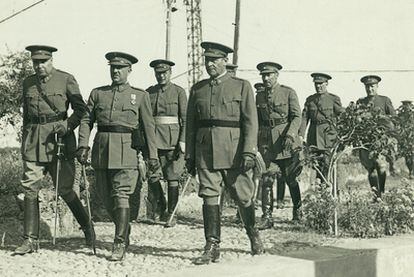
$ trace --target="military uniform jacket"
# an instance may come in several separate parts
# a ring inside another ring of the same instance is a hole
[[[79,134],[79,147],[88,147],[90,130],[95,122],[100,126],[122,126],[136,130],[142,125],[148,146],[150,158],[157,159],[157,150],[155,142],[155,127],[154,120],[151,114],[151,107],[148,93],[143,90],[132,87],[128,83],[121,85],[116,85],[99,87],[92,90],[87,105],[89,112],[89,117],[83,117]],[[94,139],[92,151],[92,166],[96,169],[106,169],[137,168],[137,155],[136,150],[138,143],[134,132],[130,133],[98,132]]]
[[[149,94],[153,116],[170,116],[178,118],[179,123],[169,124],[159,124],[155,120],[156,126],[155,130],[156,138],[156,142],[158,149],[174,149],[179,141],[185,142],[185,127],[187,103],[187,97],[184,89],[177,85],[169,82],[165,87],[158,85],[151,86],[147,90]]]
[[[257,116],[251,84],[245,80],[234,77],[232,77],[228,73],[216,79],[205,79],[195,84],[192,88],[189,99],[187,114],[186,145],[186,159],[194,159],[198,168],[207,169],[227,169],[241,166],[242,153],[256,154],[257,150],[257,135],[258,127]],[[200,127],[200,120],[217,120],[234,121],[239,123],[240,128],[226,127]]]
[[[307,144],[314,146],[321,150],[325,150],[331,148],[337,139],[336,120],[337,116],[344,111],[339,97],[330,93],[325,93],[321,94],[315,93],[307,98],[304,107],[302,114],[302,120],[301,127],[299,132],[300,136],[304,137],[309,121],[310,123],[307,135]]]
[[[81,118],[87,113],[86,105],[81,96],[78,84],[75,79],[71,74],[53,68],[50,76],[41,81],[36,75],[30,76],[23,81],[23,121],[22,144],[22,158],[26,161],[49,162],[53,159],[56,154],[54,131],[58,123],[67,126],[68,132],[64,137],[63,141],[65,145],[64,152],[67,158],[73,158],[76,147],[75,137],[73,131],[80,123]],[[44,94],[60,113],[66,113],[70,102],[73,112],[69,118],[53,122],[38,124],[31,123],[34,118],[56,116],[56,113],[41,96],[40,91]]]
[[[375,110],[379,110],[381,114],[394,116],[396,113],[391,101],[387,96],[378,95],[374,95],[358,99],[357,102],[358,105],[371,106],[371,108]],[[390,119],[386,118],[384,118],[382,122],[385,126],[393,130],[394,126],[394,125]]]
[[[265,159],[270,160],[278,160],[292,157],[292,149],[284,149],[283,144],[286,135],[291,136],[294,140],[294,146],[300,146],[299,142],[298,133],[301,121],[301,112],[297,95],[293,89],[284,85],[276,84],[272,88],[256,94],[256,103],[259,120],[259,126],[258,142],[259,148],[263,153]],[[277,123],[273,126],[267,126],[266,122],[270,121]]]

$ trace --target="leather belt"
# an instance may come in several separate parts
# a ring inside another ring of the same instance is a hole
[[[98,132],[102,132],[117,133],[132,133],[133,129],[133,128],[117,125],[104,125],[102,126],[98,126]]]
[[[263,120],[259,122],[261,126],[271,127],[275,127],[275,126],[284,124],[289,122],[288,121],[287,118],[280,118],[276,119],[273,119]]]
[[[177,116],[154,116],[155,125],[156,124],[160,125],[167,124],[179,124],[179,120]]]
[[[236,128],[240,128],[240,122],[238,121],[220,120],[211,119],[209,120],[199,120],[198,123],[198,127],[202,128],[217,127],[223,127]]]
[[[67,117],[67,113],[65,112],[63,112],[59,114],[47,115],[33,116],[29,117],[29,119],[30,123],[35,124],[43,124],[65,120]]]

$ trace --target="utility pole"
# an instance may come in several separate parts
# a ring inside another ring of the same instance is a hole
[[[172,6],[172,2],[175,0],[166,0],[167,4],[166,23],[166,44],[165,55],[165,59],[168,60],[170,59],[170,49],[171,31],[171,20]]]
[[[236,0],[236,4],[235,21],[234,26],[235,24],[234,35],[234,42],[233,49],[234,47],[233,60],[233,64],[237,65],[238,63],[238,58],[239,42],[240,24],[240,10],[241,0]]]

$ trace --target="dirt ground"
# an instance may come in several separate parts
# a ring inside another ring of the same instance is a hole
[[[152,225],[137,222],[132,224],[131,245],[124,261],[118,262],[109,262],[107,258],[111,252],[114,229],[113,223],[96,223],[97,243],[97,255],[94,256],[89,248],[85,247],[81,232],[77,232],[71,236],[66,236],[58,239],[56,247],[52,245],[49,235],[41,240],[41,248],[38,253],[22,256],[12,256],[13,250],[21,241],[21,224],[19,220],[8,219],[0,221],[0,233],[5,235],[0,251],[0,276],[145,276],[156,273],[164,273],[189,267],[193,267],[193,259],[201,254],[204,243],[204,237],[201,213],[201,200],[193,194],[185,197],[180,208],[179,221],[176,227],[167,229],[160,225]],[[289,206],[282,210],[275,210],[275,227],[271,230],[262,231],[261,235],[268,255],[279,254],[324,244],[335,239],[311,233],[302,234],[300,225],[295,225],[290,220],[292,210]],[[244,257],[250,257],[250,248],[247,236],[241,226],[234,223],[236,209],[229,207],[224,211],[222,225],[222,255],[221,264]],[[257,216],[261,216],[261,211],[257,209]]]

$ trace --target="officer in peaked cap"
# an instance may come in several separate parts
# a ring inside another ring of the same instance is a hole
[[[200,81],[193,86],[190,94],[187,113],[186,144],[186,160],[187,168],[191,174],[195,176],[197,168],[200,182],[199,196],[203,198],[203,215],[206,244],[202,256],[195,260],[195,264],[205,264],[218,261],[220,257],[220,212],[219,201],[222,191],[222,185],[225,185],[238,205],[251,245],[252,255],[263,253],[263,247],[255,223],[255,212],[253,200],[254,186],[251,176],[252,170],[255,165],[255,157],[257,150],[257,115],[255,108],[252,86],[248,81],[231,76],[226,72],[227,56],[234,50],[222,44],[211,42],[204,42],[200,45],[204,48],[205,66],[210,78]]]
[[[323,73],[312,73],[311,76],[313,80],[316,93],[311,95],[306,99],[302,115],[302,121],[299,133],[303,140],[304,135],[308,125],[309,125],[306,142],[308,146],[312,146],[315,153],[320,159],[318,168],[321,173],[317,172],[317,178],[322,182],[328,179],[329,162],[328,157],[329,149],[332,148],[337,139],[336,118],[345,110],[342,106],[340,98],[336,95],[328,92],[328,81],[332,79],[330,75]]]
[[[380,76],[372,75],[368,75],[361,78],[360,81],[364,84],[367,95],[366,97],[358,99],[357,105],[365,106],[380,112],[381,114],[385,115],[384,120],[384,127],[388,129],[393,129],[394,126],[391,120],[385,116],[394,116],[396,113],[390,99],[386,96],[378,95],[378,84],[381,80]],[[368,150],[362,149],[359,152],[360,160],[362,164],[368,171],[368,179],[371,187],[379,199],[385,190],[386,174],[387,176],[386,167],[387,167],[386,162],[390,163],[390,171],[393,172],[393,163],[394,157],[390,156],[385,157],[381,155],[374,159],[370,158],[370,154]]]
[[[255,90],[256,88],[256,93],[261,92],[263,92],[265,89],[265,85],[262,83],[255,83],[254,86]]]
[[[265,86],[265,91],[256,93],[256,104],[259,121],[259,129],[258,142],[259,150],[266,164],[266,172],[263,173],[262,196],[262,208],[263,214],[261,223],[258,229],[267,229],[273,226],[272,212],[273,210],[273,185],[275,178],[282,188],[286,182],[289,188],[293,204],[293,220],[300,220],[301,195],[297,177],[300,174],[302,166],[299,159],[299,152],[301,148],[301,143],[299,140],[298,133],[301,121],[301,113],[298,98],[296,93],[292,88],[279,84],[277,80],[279,72],[282,68],[280,64],[273,62],[261,62],[257,66]],[[281,188],[280,195],[283,190]]]
[[[92,166],[95,171],[97,189],[102,198],[108,212],[115,224],[115,234],[112,252],[109,260],[114,261],[122,260],[129,243],[129,235],[132,228],[129,224],[130,216],[129,196],[134,192],[138,177],[138,157],[139,143],[138,128],[142,128],[147,144],[149,159],[149,172],[156,172],[159,168],[155,132],[155,124],[152,116],[150,99],[145,91],[131,86],[128,82],[128,77],[131,71],[131,66],[139,60],[130,54],[119,52],[110,52],[105,55],[110,66],[112,85],[94,88],[90,94],[87,106],[91,115],[82,119],[79,138],[79,148],[77,157],[80,163],[85,164],[88,156],[90,131],[96,121],[98,128],[92,149]]]
[[[229,74],[234,77],[235,75],[236,77],[236,73],[238,66],[238,65],[233,64],[229,63],[226,65],[226,69]]]
[[[171,67],[175,65],[172,61],[160,59],[151,61],[150,65],[154,70],[156,80],[157,84],[146,89],[149,95],[156,128],[156,142],[163,175],[168,183],[168,213],[165,215],[165,199],[161,184],[159,180],[150,180],[148,197],[153,207],[154,215],[154,220],[162,219],[166,221],[165,227],[173,227],[176,223],[176,217],[171,218],[174,209],[178,201],[179,191],[179,179],[183,172],[184,168],[185,138],[185,129],[187,102],[186,92],[183,88],[171,82]]]
[[[21,182],[25,192],[24,203],[24,240],[22,245],[15,250],[15,254],[21,255],[34,252],[38,248],[39,225],[39,214],[38,193],[40,189],[39,183],[44,176],[45,172],[49,172],[55,185],[57,173],[59,176],[58,193],[67,204],[83,230],[88,245],[92,245],[95,235],[93,227],[89,222],[89,218],[73,188],[75,172],[75,164],[74,159],[76,148],[76,143],[74,131],[80,123],[81,118],[87,114],[86,105],[81,95],[78,84],[72,75],[54,68],[53,63],[52,53],[58,50],[54,47],[41,45],[32,45],[25,48],[31,53],[35,74],[28,77],[23,81],[23,125],[22,144],[23,176]],[[63,150],[65,158],[61,160],[61,171],[56,172],[57,159],[56,155],[57,135],[64,145]],[[67,111],[70,103],[73,113],[68,117]]]

